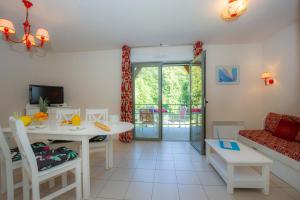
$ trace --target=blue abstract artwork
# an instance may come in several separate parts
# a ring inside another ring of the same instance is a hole
[[[239,67],[237,66],[217,66],[216,73],[216,77],[218,85],[219,84],[239,84]]]

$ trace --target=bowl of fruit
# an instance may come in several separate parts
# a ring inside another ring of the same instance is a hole
[[[37,124],[42,125],[44,121],[46,121],[48,118],[48,114],[43,112],[37,112],[37,113],[32,116],[34,117],[32,117],[34,122]]]

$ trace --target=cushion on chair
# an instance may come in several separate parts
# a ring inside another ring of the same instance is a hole
[[[39,152],[47,151],[51,148],[44,143],[42,142],[38,142],[31,144],[31,146],[32,148],[34,153]],[[10,149],[11,155],[11,157],[13,162],[21,160],[21,156],[18,148],[17,147],[15,148]]]
[[[65,162],[73,160],[77,158],[78,156],[78,154],[74,151],[65,147],[59,147],[59,148],[51,150],[45,151],[39,153],[35,153],[39,172],[40,171],[43,171],[51,168],[61,164]]]
[[[274,131],[273,135],[278,137],[284,139],[291,141],[294,141],[298,133],[300,124],[295,121],[288,120],[284,119],[281,119],[277,127],[275,133]]]
[[[52,144],[56,144],[65,143],[70,143],[74,141],[59,140],[49,140]]]
[[[94,137],[89,140],[91,142],[101,142],[105,140],[107,136],[105,135],[101,135]]]

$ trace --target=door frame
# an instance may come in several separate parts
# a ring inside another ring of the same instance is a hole
[[[158,109],[161,110],[162,108],[162,69],[164,65],[172,65],[174,66],[179,65],[177,66],[184,65],[190,65],[188,66],[198,64],[190,60],[187,61],[177,61],[169,62],[171,61],[153,62],[135,62],[131,63],[132,88],[132,104],[133,102],[132,111],[132,115],[134,122],[134,126],[135,124],[135,75],[135,67],[139,65],[157,65],[158,67],[158,75],[159,85],[158,87],[159,91]],[[154,141],[162,141],[163,137],[162,136],[162,131],[163,127],[162,126],[162,112],[159,112],[159,127],[158,129],[159,133],[159,137],[157,138],[148,138],[136,137],[135,125],[133,131],[134,133],[133,135],[135,140]],[[203,78],[203,82],[202,85],[203,93],[202,91],[203,97],[203,101],[201,102],[206,102],[206,72],[204,69],[202,74]],[[203,130],[204,140],[206,137],[206,119],[205,104],[207,103],[202,103],[204,107],[203,108]],[[190,100],[190,104],[189,109],[191,112],[191,92],[189,92]],[[205,63],[205,50],[201,55],[204,59],[204,63]],[[203,146],[202,153],[204,153],[205,149]],[[191,114],[190,116],[190,121],[191,119]],[[204,64],[204,68],[205,68],[205,64]],[[188,68],[191,69],[191,67]],[[191,135],[190,137],[191,140]],[[191,130],[190,133],[191,134]]]
[[[199,149],[191,143],[193,142],[191,141],[190,140],[191,145],[199,152],[203,155],[206,155],[205,141],[206,137],[206,129],[207,125],[206,120],[206,105],[208,102],[206,96],[206,50],[203,50],[200,55],[198,55],[195,59],[190,62],[191,65],[199,64],[201,66],[202,70],[201,69],[202,75],[202,96],[203,94],[202,101],[202,124],[203,128],[202,132],[203,134],[203,139],[201,149]],[[191,135],[191,130],[190,133]]]

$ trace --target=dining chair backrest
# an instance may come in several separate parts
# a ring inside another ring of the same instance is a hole
[[[180,113],[179,114],[181,119],[185,117],[187,112],[187,107],[185,106],[181,106],[180,111]]]
[[[108,120],[108,109],[86,109],[86,121],[89,122],[95,122],[101,120]]]
[[[12,162],[11,156],[10,149],[5,137],[1,128],[1,125],[0,127],[0,155],[4,158],[6,162]]]
[[[152,109],[140,109],[140,121],[143,123],[154,123],[154,110]]]
[[[22,161],[23,167],[28,174],[32,176],[37,176],[38,174],[38,168],[35,156],[30,144],[25,128],[23,124],[20,120],[16,120],[14,117],[10,117],[9,120],[9,124],[15,140],[19,149],[22,159]]]
[[[62,109],[57,109],[56,114],[56,120],[60,121],[65,120],[71,120],[71,118],[75,115],[81,116],[80,115],[80,109],[64,108],[60,108]]]

